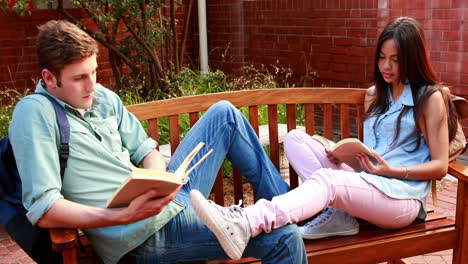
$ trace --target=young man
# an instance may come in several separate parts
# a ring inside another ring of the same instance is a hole
[[[148,137],[138,120],[128,112],[116,94],[96,83],[97,62],[96,58],[98,49],[95,41],[73,24],[65,21],[51,21],[39,27],[37,53],[42,80],[36,85],[36,92],[49,93],[64,107],[71,126],[70,153],[63,181],[61,181],[58,151],[60,141],[53,107],[44,96],[30,95],[21,100],[16,107],[9,131],[23,186],[23,204],[28,211],[27,216],[32,223],[44,228],[61,227],[85,229],[96,251],[105,263],[115,263],[122,257],[134,259],[138,263],[169,263],[198,259],[221,259],[227,257],[215,236],[198,218],[191,207],[188,194],[193,189],[198,189],[207,197],[211,189],[218,170],[226,156],[252,183],[258,191],[258,197],[268,199],[285,192],[289,189],[264,152],[247,120],[229,102],[221,102],[210,108],[184,138],[167,166],[161,154],[155,148],[158,143]],[[128,207],[113,209],[104,208],[107,200],[135,166],[141,164],[144,168],[174,171],[186,156],[200,142],[205,142],[205,148],[197,155],[199,159],[209,148],[215,151],[196,169],[192,172],[188,183],[168,196],[159,198],[155,191],[150,191],[133,200]],[[307,263],[302,240],[295,225],[290,225],[267,234],[263,234],[250,241],[243,256],[262,258],[266,263]]]

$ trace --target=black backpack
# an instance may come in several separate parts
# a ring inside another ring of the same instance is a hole
[[[8,136],[0,140],[0,224],[3,225],[10,237],[35,261],[40,264],[51,263],[62,263],[62,259],[60,254],[52,250],[50,241],[49,230],[32,225],[26,216],[27,211],[22,204],[22,200],[21,181],[12,149]],[[59,150],[60,164],[60,173],[63,181],[64,172],[67,166],[67,162],[69,151],[70,125],[63,109],[55,100],[52,96],[42,93],[36,93],[44,96],[49,99],[55,109],[56,117],[60,132],[60,136],[61,146]]]

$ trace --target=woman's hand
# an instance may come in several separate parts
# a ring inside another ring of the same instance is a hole
[[[155,190],[151,190],[139,196],[132,201],[125,210],[126,220],[123,222],[130,223],[136,222],[161,213],[164,208],[173,200],[182,187],[184,185],[180,185],[179,187],[167,196],[159,197]]]
[[[370,173],[383,176],[390,176],[390,172],[392,168],[389,163],[384,160],[377,152],[371,150],[372,157],[370,157],[366,154],[362,153],[362,152],[357,155],[357,158],[363,170],[369,173]]]
[[[333,163],[338,165],[338,164],[342,162],[336,158],[329,150],[325,149],[326,154],[328,159]]]

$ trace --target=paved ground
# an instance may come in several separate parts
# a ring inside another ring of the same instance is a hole
[[[25,264],[36,263],[28,257],[14,241],[12,241],[3,228],[0,227],[0,264]]]
[[[12,241],[6,233],[3,228],[0,227],[0,264],[29,264],[34,263],[21,249],[17,244]],[[441,180],[438,193],[439,206],[434,210],[447,216],[453,218],[455,217],[455,213],[456,191],[457,183],[449,180]],[[413,264],[440,264],[451,263],[452,259],[451,255],[453,250],[444,251],[410,258],[406,259]],[[428,198],[428,208],[433,208],[432,203],[432,199]]]

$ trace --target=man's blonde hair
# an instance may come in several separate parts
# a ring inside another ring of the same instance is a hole
[[[67,65],[72,63],[77,60],[85,58],[97,54],[98,50],[97,42],[85,32],[72,23],[64,20],[52,20],[38,27],[39,31],[36,44],[39,69],[40,73],[43,69],[47,69],[59,78],[62,69]]]

